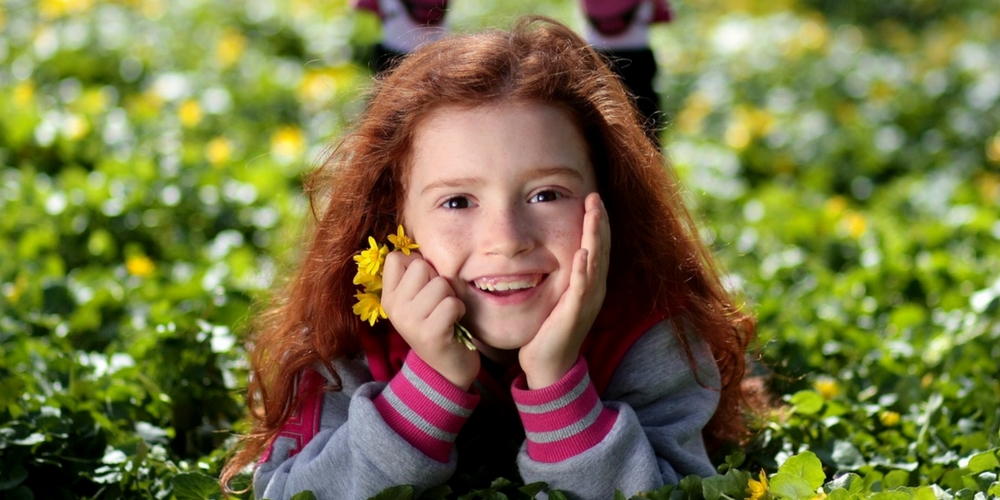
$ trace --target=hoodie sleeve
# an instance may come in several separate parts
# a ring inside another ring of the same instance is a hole
[[[530,405],[533,409],[555,412],[550,420],[544,413],[522,414],[528,437],[518,457],[518,465],[525,482],[544,481],[551,487],[568,493],[571,498],[612,498],[617,489],[629,497],[641,491],[653,490],[691,474],[710,476],[716,473],[704,446],[702,431],[714,413],[719,401],[719,373],[707,343],[692,335],[689,339],[697,368],[693,370],[686,354],[667,322],[660,322],[635,343],[620,363],[599,405],[600,409],[586,409],[586,404],[579,405],[574,417],[565,417],[568,405]],[[529,423],[532,419],[546,420],[565,429],[560,439],[552,440],[555,435],[541,431],[542,442],[531,433]],[[595,414],[594,422],[600,422],[604,415],[614,415],[606,429],[598,424],[583,425]],[[574,386],[571,381],[582,360],[554,388],[562,384]],[[515,400],[521,409],[524,395],[517,395],[515,386]],[[559,425],[575,418],[581,425]],[[563,395],[555,398],[572,401],[579,399]],[[600,431],[604,434],[595,442],[595,431]]]
[[[418,494],[428,488],[446,482],[456,468],[456,455],[452,449],[454,436],[478,401],[478,395],[463,392],[452,386],[442,386],[432,369],[429,375],[421,361],[408,359],[404,367],[390,382],[374,382],[365,363],[359,360],[337,362],[335,366],[343,382],[343,390],[318,394],[316,401],[306,401],[286,427],[275,439],[261,460],[254,474],[254,489],[256,497],[274,500],[287,499],[302,491],[311,491],[318,498],[367,498],[391,486],[407,484],[413,486]],[[311,414],[319,416],[314,424],[308,423]]]

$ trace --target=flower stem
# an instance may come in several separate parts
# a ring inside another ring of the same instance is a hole
[[[456,340],[463,344],[470,350],[476,350],[475,346],[472,342],[472,336],[470,332],[463,326],[457,322],[455,324],[455,334]]]

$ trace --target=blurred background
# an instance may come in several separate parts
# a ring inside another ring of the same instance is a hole
[[[379,39],[379,20],[341,1],[269,0],[0,0],[0,495],[9,498],[218,498],[217,475],[234,430],[245,430],[241,391],[246,382],[243,340],[251,313],[294,260],[307,205],[300,191],[301,179],[362,108],[372,47]],[[656,83],[665,117],[662,145],[686,188],[689,201],[726,270],[726,281],[759,317],[759,372],[781,407],[758,424],[743,467],[773,471],[787,456],[809,449],[821,458],[828,478],[850,471],[881,487],[934,485],[962,499],[977,491],[999,494],[1000,328],[1000,0],[677,0],[674,22],[652,28],[652,45],[661,71]],[[456,32],[510,24],[518,14],[545,13],[579,29],[582,19],[576,0],[453,1],[449,21]]]

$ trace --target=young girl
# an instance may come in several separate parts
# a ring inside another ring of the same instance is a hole
[[[618,80],[581,38],[559,23],[533,17],[511,29],[449,38],[420,47],[375,85],[364,117],[312,179],[310,190],[319,215],[299,272],[263,317],[254,342],[248,399],[254,426],[222,474],[223,484],[257,458],[253,489],[258,497],[281,499],[309,489],[319,498],[366,498],[392,485],[411,484],[418,491],[485,470],[487,476],[544,482],[577,498],[611,499],[616,489],[629,496],[693,474],[714,475],[706,448],[742,437],[744,352],[754,333],[754,320],[739,310],[721,285],[711,257],[681,201],[681,193]],[[389,319],[371,326],[354,315],[356,256],[371,235],[382,240],[401,224],[420,246],[418,251],[390,253],[384,261],[382,303]],[[471,330],[477,350],[467,349],[453,334],[456,321]]]

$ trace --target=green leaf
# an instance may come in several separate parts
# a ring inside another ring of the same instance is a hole
[[[865,460],[858,448],[848,441],[844,440],[835,440],[833,450],[831,457],[840,470],[856,470],[862,467],[866,464]]]
[[[523,493],[527,495],[531,498],[534,498],[539,492],[543,491],[547,488],[547,484],[544,482],[535,482],[520,487],[518,490]]]
[[[725,485],[722,483],[726,480],[725,476],[718,475],[706,478],[702,482],[703,493],[705,500],[718,500],[722,495],[725,489]]]
[[[1000,460],[999,462],[995,451],[991,450],[986,452],[980,453],[970,458],[969,462],[967,466],[973,474],[977,474],[986,471],[1000,468]]]
[[[677,487],[681,491],[687,494],[689,498],[695,499],[697,498],[701,498],[703,494],[702,489],[702,477],[695,475],[689,475],[679,481]]]
[[[568,500],[568,499],[565,494],[560,491],[556,490],[551,490],[548,492],[549,498],[549,500]]]
[[[312,491],[306,490],[307,491],[302,491],[292,496],[290,500],[317,500],[316,496]]]
[[[217,499],[222,497],[220,487],[217,480],[205,474],[198,472],[179,473],[170,480],[173,485],[175,497],[179,500],[194,500]]]
[[[511,485],[511,481],[503,477],[498,477],[491,482],[490,489],[501,489]]]
[[[12,467],[5,467],[6,470],[0,471],[0,491],[10,490],[16,487],[24,481],[28,477],[28,473],[23,465],[19,463],[15,463]]]
[[[822,409],[824,402],[823,397],[815,391],[809,390],[804,390],[796,393],[789,398],[790,403],[794,405],[794,411],[799,414],[806,415],[812,415],[817,413]]]
[[[864,481],[859,475],[852,473],[848,473],[833,479],[824,486],[825,491],[829,493],[837,489],[844,489],[847,493],[856,494],[861,493],[865,487]]]
[[[868,497],[868,500],[912,500],[912,494],[908,492],[900,491],[887,491],[883,492],[875,493]]]
[[[807,480],[799,476],[785,472],[778,472],[771,477],[769,482],[770,492],[774,495],[779,497],[793,500],[806,499],[810,499],[816,495],[816,489],[812,488]]]
[[[856,494],[849,493],[847,490],[840,488],[829,491],[826,500],[854,500],[860,497]]]
[[[445,500],[452,492],[451,487],[446,484],[430,488],[424,491],[418,498],[420,500]]]
[[[409,485],[399,485],[384,489],[376,495],[368,499],[370,500],[411,500],[414,495],[414,488]]]
[[[910,473],[903,470],[895,470],[888,472],[882,480],[883,488],[889,490],[905,486],[910,483],[909,482]]]
[[[813,491],[820,487],[826,480],[826,476],[822,469],[822,464],[816,455],[812,452],[806,451],[788,458],[778,469],[778,473],[784,473],[799,477],[805,480]]]
[[[727,471],[735,469],[741,466],[745,460],[746,456],[744,452],[740,450],[738,450],[726,456],[724,463],[720,464],[717,470],[720,473],[726,473]]]

